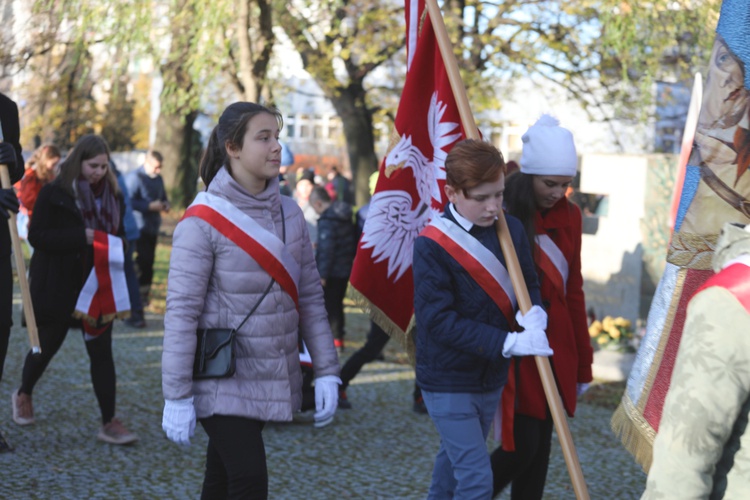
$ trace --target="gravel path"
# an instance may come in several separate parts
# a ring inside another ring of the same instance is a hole
[[[151,314],[146,329],[136,331],[119,322],[115,329],[114,344],[118,382],[118,417],[141,438],[135,446],[119,447],[98,442],[95,438],[99,425],[98,409],[90,383],[87,355],[79,332],[72,331],[34,391],[36,425],[18,428],[11,420],[11,391],[19,385],[23,358],[28,346],[25,330],[14,326],[3,380],[0,384],[0,428],[16,451],[0,454],[0,499],[199,499],[206,442],[205,433],[198,427],[192,446],[183,448],[168,442],[161,430],[160,362],[162,338],[161,316]],[[264,432],[270,477],[270,499],[425,499],[439,438],[428,416],[415,414],[411,408],[413,372],[396,346],[388,344],[385,361],[368,364],[347,391],[354,410],[338,411],[334,424],[319,430],[308,424],[270,424]],[[592,499],[638,499],[644,488],[645,476],[609,430],[610,411],[582,403],[570,426]],[[552,499],[575,499],[560,450],[555,438],[545,497]],[[349,310],[348,356],[363,340],[365,335],[361,315]]]

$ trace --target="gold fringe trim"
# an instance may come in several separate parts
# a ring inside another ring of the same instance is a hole
[[[682,268],[678,272],[671,301],[665,319],[658,345],[641,392],[638,405],[634,404],[626,391],[623,395],[620,404],[613,414],[610,424],[613,431],[620,439],[626,450],[633,455],[636,462],[648,473],[652,462],[652,448],[656,433],[643,416],[645,408],[663,357],[683,290],[687,269]]]
[[[610,423],[611,428],[628,452],[632,454],[635,460],[643,469],[647,474],[652,464],[653,443],[655,436],[655,432],[642,416],[630,399],[626,391],[623,396],[620,404],[612,415]]]
[[[355,303],[359,307],[370,316],[370,319],[383,329],[389,336],[396,339],[407,354],[410,364],[414,367],[416,362],[415,327],[415,319],[413,315],[405,332],[397,325],[380,309],[373,304],[360,292],[351,285],[349,296]]]
[[[104,325],[113,321],[116,319],[128,319],[131,315],[131,310],[121,311],[116,312],[118,313],[104,315],[99,318],[95,318],[89,315],[76,310],[73,314],[73,317],[85,321],[90,325],[95,327]]]

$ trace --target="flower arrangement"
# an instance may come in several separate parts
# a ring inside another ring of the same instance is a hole
[[[634,334],[631,322],[623,317],[614,318],[610,316],[606,316],[600,321],[594,320],[589,327],[589,334],[593,341],[602,349],[613,350],[623,352],[634,352],[634,348],[631,344]]]

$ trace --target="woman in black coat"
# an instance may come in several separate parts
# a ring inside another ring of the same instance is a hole
[[[30,266],[30,287],[42,351],[40,355],[29,353],[24,364],[21,388],[13,394],[13,418],[18,425],[29,425],[35,422],[31,397],[34,386],[63,342],[70,326],[82,327],[86,348],[90,359],[92,382],[102,415],[102,426],[96,438],[112,444],[128,444],[138,439],[115,417],[115,394],[116,380],[112,349],[112,320],[93,326],[73,318],[78,297],[93,266],[93,244],[95,230],[123,237],[124,202],[115,177],[109,166],[109,149],[103,138],[88,134],[80,139],[61,166],[58,178],[40,191],[29,229],[29,240],[35,249]]]

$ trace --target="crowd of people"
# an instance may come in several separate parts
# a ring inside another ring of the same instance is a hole
[[[268,421],[290,421],[307,409],[317,427],[329,425],[338,407],[351,408],[345,390],[364,364],[376,358],[389,338],[374,322],[366,344],[340,369],[339,354],[346,349],[344,298],[368,205],[355,211],[352,184],[335,169],[324,182],[311,170],[282,173],[279,134],[284,122],[276,109],[240,101],[226,107],[212,133],[199,170],[206,189],[195,198],[174,231],[167,286],[162,363],[164,406],[162,426],[169,440],[188,445],[198,422],[209,436],[202,498],[268,498],[268,474],[262,432]],[[415,240],[413,259],[416,359],[415,410],[430,416],[441,438],[428,498],[492,498],[511,483],[511,498],[535,499],[543,496],[552,436],[550,413],[532,356],[549,356],[567,415],[574,416],[576,401],[591,381],[592,348],[589,340],[581,274],[581,211],[565,197],[576,173],[577,159],[572,133],[546,114],[525,133],[519,171],[509,174],[499,149],[481,140],[460,140],[447,155],[445,193],[449,202]],[[112,354],[113,321],[124,319],[131,328],[144,328],[161,215],[171,209],[160,171],[163,157],[151,150],[140,168],[124,175],[117,171],[105,139],[97,135],[82,136],[65,156],[53,145],[41,145],[24,167],[18,140],[17,107],[2,95],[0,103],[4,141],[0,145],[0,163],[7,165],[17,189],[0,192],[1,213],[17,212],[32,254],[28,277],[42,354],[28,352],[12,403],[12,419],[19,425],[34,424],[32,391],[72,327],[80,329],[90,361],[92,384],[102,417],[96,438],[111,444],[131,444],[139,438],[116,417],[116,372]],[[499,216],[505,218],[533,307],[520,312],[495,229]],[[8,230],[2,227],[0,354],[0,376],[11,325],[12,281]],[[226,364],[224,372],[204,376],[198,368],[210,340],[228,332],[229,343],[213,345],[214,353],[232,352],[211,362]],[[494,422],[502,446],[489,455],[485,441]],[[109,271],[109,280],[96,279]]]

